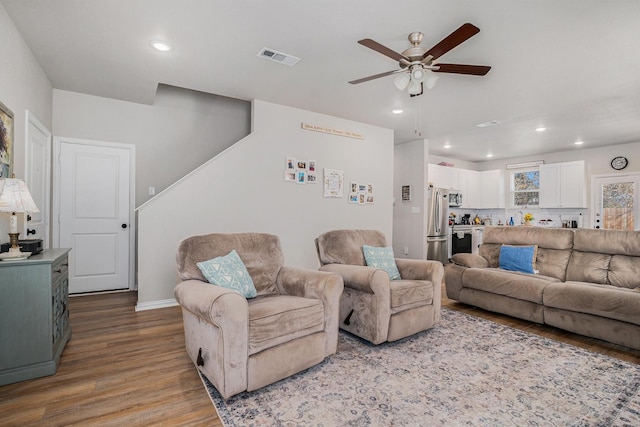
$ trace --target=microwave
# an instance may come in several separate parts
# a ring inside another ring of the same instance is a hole
[[[458,191],[452,190],[450,191],[449,192],[449,206],[452,207],[458,207],[462,206],[462,193]]]

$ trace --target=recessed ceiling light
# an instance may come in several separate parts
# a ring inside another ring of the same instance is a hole
[[[401,109],[396,109],[392,110],[392,113],[395,114],[402,114],[403,112],[403,110]]]
[[[150,45],[155,49],[162,52],[165,52],[173,50],[173,49],[172,45],[167,42],[159,40],[151,40]]]
[[[538,132],[543,132],[547,129],[546,128],[541,126],[542,127],[537,127],[536,130]]]
[[[573,143],[576,145],[581,145],[585,142],[583,141],[577,141]]]
[[[485,127],[494,126],[500,124],[501,122],[497,120],[493,120],[491,121],[490,121],[482,123],[475,125],[478,127],[484,128]]]
[[[450,143],[445,143],[445,145],[443,147],[447,149],[450,148],[451,148],[451,147]]]
[[[493,154],[491,153],[489,153],[485,156],[488,158],[494,157],[493,156]]]

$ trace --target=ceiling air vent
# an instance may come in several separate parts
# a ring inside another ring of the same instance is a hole
[[[292,67],[300,60],[300,58],[290,55],[271,49],[267,48],[263,48],[258,54],[257,56],[263,59],[265,59]]]

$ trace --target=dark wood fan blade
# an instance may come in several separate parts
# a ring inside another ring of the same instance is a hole
[[[400,70],[394,70],[392,71],[386,72],[370,76],[355,80],[348,82],[351,84],[357,84],[372,80],[390,75],[397,73]]]
[[[358,43],[397,61],[399,61],[403,59],[410,62],[409,58],[408,58],[401,54],[392,50],[381,44],[371,39],[363,39],[358,41]]]
[[[477,27],[469,23],[465,23],[452,33],[430,49],[423,55],[423,59],[430,55],[434,59],[438,58],[462,43],[476,34],[480,31]]]
[[[440,68],[432,71],[443,73],[453,73],[460,74],[477,75],[482,76],[486,75],[491,68],[490,66],[469,65],[461,64],[451,64],[439,63],[434,65]]]

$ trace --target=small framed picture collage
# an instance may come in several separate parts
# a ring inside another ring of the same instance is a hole
[[[305,183],[313,184],[317,183],[317,168],[315,160],[301,160],[290,157],[286,157],[285,162],[284,180],[288,182],[294,182],[300,184],[307,184]]]
[[[349,203],[357,204],[361,205],[370,204],[374,204],[374,191],[373,184],[369,183],[366,184],[354,182],[351,182],[350,186],[349,199]]]

